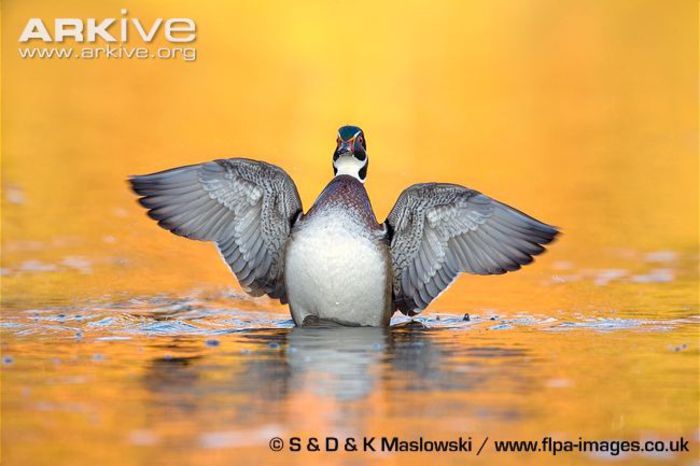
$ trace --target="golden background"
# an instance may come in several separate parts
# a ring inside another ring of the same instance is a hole
[[[4,280],[6,298],[24,299],[28,292],[54,298],[69,288],[74,292],[177,291],[207,283],[228,284],[233,282],[212,246],[195,244],[160,232],[143,214],[125,185],[126,176],[224,157],[245,156],[278,164],[293,176],[307,209],[332,175],[331,158],[337,126],[348,123],[360,125],[367,134],[370,163],[367,188],[381,222],[403,188],[418,181],[460,182],[563,228],[564,235],[543,262],[558,259],[610,267],[609,248],[694,249],[698,234],[696,2],[557,2],[259,2],[150,2],[146,4],[8,1],[3,3],[3,184],[23,190],[23,206],[3,205],[5,265],[25,258],[8,247],[11,240],[60,240],[67,247],[39,253],[64,255],[75,246],[104,273],[35,280],[25,276]],[[22,60],[16,52],[17,38],[28,17],[119,17],[122,6],[148,25],[157,17],[192,17],[198,25],[197,60]],[[511,289],[537,273],[537,265],[511,276],[462,279],[442,300],[481,290]]]

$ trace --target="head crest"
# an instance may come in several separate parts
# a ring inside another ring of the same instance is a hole
[[[338,131],[339,136],[343,141],[347,141],[351,139],[358,134],[362,132],[361,128],[356,126],[348,125],[346,126],[342,126]]]

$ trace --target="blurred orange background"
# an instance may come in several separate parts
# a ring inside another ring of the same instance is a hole
[[[160,231],[143,214],[125,184],[126,176],[224,157],[241,156],[267,160],[284,168],[295,179],[307,209],[332,175],[331,160],[336,127],[348,123],[360,125],[367,132],[370,166],[367,188],[379,219],[383,219],[404,187],[419,181],[449,181],[470,186],[563,228],[564,236],[541,261],[562,260],[609,266],[615,259],[609,248],[694,250],[698,235],[697,2],[619,1],[562,2],[541,0],[517,2],[256,2],[68,2],[3,1],[3,186],[22,192],[21,206],[3,199],[3,265],[10,268],[26,258],[26,249],[12,241],[54,241],[58,247],[38,252],[41,261],[76,254],[95,262],[96,274],[68,274],[54,280],[28,275],[5,278],[2,292],[7,300],[20,302],[30,296],[53,300],[65,296],[164,291],[175,292],[205,285],[226,285],[234,282],[212,247],[195,244]],[[148,25],[157,17],[190,17],[197,23],[197,61],[105,59],[90,60],[20,59],[17,39],[28,17],[40,17],[50,25],[53,17],[119,17],[121,7]],[[511,276],[462,279],[432,307],[466,303],[456,296],[475,293],[488,305],[495,290],[528,290],[537,277],[537,265]]]

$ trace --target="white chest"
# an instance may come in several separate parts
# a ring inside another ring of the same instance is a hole
[[[299,325],[308,315],[352,325],[385,325],[390,313],[390,284],[388,256],[384,244],[376,243],[354,231],[340,218],[329,216],[317,220],[292,234],[287,247],[285,265],[285,284],[293,318]]]

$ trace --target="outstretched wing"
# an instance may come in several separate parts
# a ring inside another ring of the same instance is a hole
[[[532,262],[534,256],[545,251],[543,245],[552,241],[558,233],[557,229],[478,192],[458,185],[427,183],[412,185],[401,194],[386,221],[391,237],[391,252],[394,277],[393,289],[396,308],[408,315],[418,314],[423,309],[462,272],[477,274],[499,274],[520,269],[522,265]]]
[[[286,295],[282,278],[284,245],[289,235],[292,224],[302,207],[294,181],[280,168],[268,163],[238,158],[213,161],[130,178],[131,187],[140,197],[139,201],[148,211],[148,215],[162,227],[178,235],[192,239],[214,241],[226,262],[246,291],[257,296],[265,293],[286,303]]]

